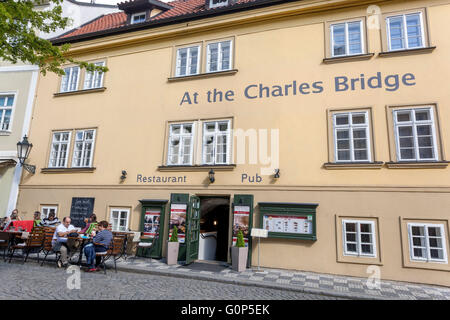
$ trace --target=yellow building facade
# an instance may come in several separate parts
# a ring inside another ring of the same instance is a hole
[[[164,256],[170,225],[178,224],[187,235],[184,244],[190,259],[231,261],[229,251],[237,229],[242,229],[250,245],[250,265],[257,265],[257,247],[249,234],[251,227],[269,230],[269,238],[262,238],[260,246],[260,266],[364,277],[373,276],[374,265],[382,278],[450,286],[449,262],[450,176],[446,152],[450,147],[450,96],[448,88],[450,45],[449,31],[450,0],[396,1],[306,0],[248,5],[239,9],[220,7],[216,14],[205,14],[162,23],[153,23],[154,12],[172,10],[159,4],[148,6],[142,28],[132,27],[139,17],[131,8],[124,8],[130,27],[114,33],[114,28],[56,39],[55,43],[72,42],[71,54],[77,59],[102,63],[110,70],[104,74],[93,74],[68,66],[66,78],[50,75],[39,78],[29,138],[34,146],[27,162],[37,166],[36,174],[23,173],[17,208],[22,216],[31,218],[34,211],[56,210],[59,217],[95,212],[98,218],[110,221],[116,230],[139,230],[153,236],[156,231],[161,239],[160,255]],[[207,232],[215,234],[215,256],[200,244],[188,247],[190,240],[200,241]],[[192,222],[190,215],[199,200],[201,220]],[[200,234],[188,229],[199,222]]]

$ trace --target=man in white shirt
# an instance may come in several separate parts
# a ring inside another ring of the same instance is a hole
[[[52,246],[54,251],[61,251],[61,257],[58,263],[58,267],[66,267],[68,264],[68,254],[76,250],[79,244],[79,241],[69,241],[73,239],[68,239],[67,236],[72,233],[77,233],[77,229],[72,225],[71,226],[71,221],[70,217],[64,217],[63,222],[57,227],[53,236],[52,242]]]

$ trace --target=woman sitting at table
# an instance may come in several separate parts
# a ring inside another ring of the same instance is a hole
[[[97,221],[96,215],[93,213],[89,218],[85,220],[86,226],[78,233],[83,234],[84,234],[88,236],[96,229],[98,224]]]
[[[41,223],[41,226],[51,227],[55,227],[61,223],[57,217],[56,217],[54,212],[50,212],[48,216],[48,218],[44,218]]]
[[[107,251],[111,242],[113,238],[113,235],[111,231],[107,230],[108,226],[108,221],[100,221],[97,226],[99,231],[94,237],[92,243],[87,244],[84,248],[84,252],[86,256],[87,262],[88,267],[87,272],[93,272],[101,269],[95,267],[100,263],[100,257],[96,258],[96,252],[103,252]]]
[[[19,221],[23,220],[19,217],[18,209],[14,209],[11,214],[9,218],[11,222],[12,221]]]

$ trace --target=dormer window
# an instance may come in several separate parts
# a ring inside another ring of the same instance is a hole
[[[215,8],[219,7],[226,6],[229,4],[229,0],[209,0],[209,7],[211,8]]]
[[[144,22],[146,21],[146,12],[141,12],[133,14],[132,13],[131,20],[131,24],[134,24]]]

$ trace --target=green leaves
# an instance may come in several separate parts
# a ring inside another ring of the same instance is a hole
[[[173,229],[172,234],[170,238],[169,242],[178,242],[178,230],[176,226],[174,226]]]
[[[63,0],[0,0],[0,59],[14,63],[21,61],[27,63],[39,66],[41,73],[45,75],[48,71],[60,75],[64,75],[63,65],[69,63],[75,64],[90,71],[98,71],[105,72],[109,70],[105,67],[97,66],[93,64],[75,60],[67,56],[70,46],[68,43],[60,46],[53,46],[51,42],[39,37],[39,33],[48,33],[63,29],[70,25],[71,21],[68,17],[62,17],[62,9],[61,5]]]
[[[236,245],[234,246],[239,247],[245,247],[245,242],[243,237],[243,233],[242,230],[239,230],[237,234],[237,238]]]

